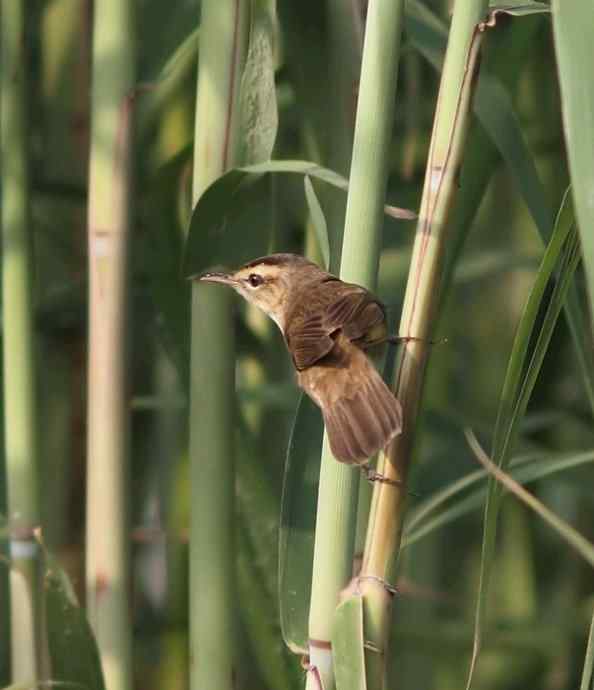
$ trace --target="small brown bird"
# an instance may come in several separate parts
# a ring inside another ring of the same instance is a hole
[[[282,253],[256,259],[232,273],[206,273],[199,280],[224,284],[233,288],[250,303],[256,305],[274,320],[280,328],[297,372],[297,383],[321,409],[333,454],[340,462],[363,464],[402,431],[402,413],[400,404],[385,383],[366,354],[367,349],[387,341],[387,327],[384,307],[369,291],[358,285],[346,283],[299,255]]]

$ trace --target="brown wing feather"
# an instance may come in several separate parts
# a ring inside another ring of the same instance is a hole
[[[385,312],[380,302],[364,288],[336,280],[332,282],[332,288],[327,282],[316,296],[319,301],[317,308],[310,304],[303,305],[303,313],[292,316],[286,328],[286,340],[296,368],[301,371],[319,361],[330,353],[339,332],[361,347],[366,348],[385,339]]]

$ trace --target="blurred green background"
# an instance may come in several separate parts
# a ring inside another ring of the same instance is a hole
[[[190,503],[187,448],[187,394],[189,343],[189,286],[181,271],[183,239],[189,221],[192,147],[200,2],[137,0],[137,89],[129,319],[130,329],[131,489],[133,593],[134,677],[138,689],[188,688],[187,544]],[[56,554],[84,602],[85,426],[87,327],[86,309],[87,271],[86,220],[92,6],[90,0],[27,0],[29,131],[32,217],[35,251],[35,327],[38,380],[42,525],[46,546]],[[462,199],[479,183],[474,162],[492,159],[468,239],[455,263],[452,283],[434,335],[448,340],[432,350],[410,489],[410,509],[478,467],[462,433],[469,426],[487,443],[492,432],[514,334],[544,248],[516,178],[474,120],[459,183]],[[239,605],[237,687],[279,690],[303,686],[300,662],[284,648],[280,632],[277,590],[278,529],[285,457],[298,396],[288,355],[277,329],[236,299],[237,464],[237,598]],[[482,689],[568,690],[579,686],[594,591],[590,567],[526,508],[508,496],[502,511],[483,652],[475,687]],[[402,554],[394,636],[399,652],[393,687],[455,689],[463,687],[471,648],[482,535],[484,482],[479,495],[469,497],[476,486],[453,496],[454,520],[432,523]],[[272,158],[312,160],[348,176],[351,127],[354,121],[365,2],[346,3],[352,25],[348,35],[337,31],[331,2],[279,0],[276,81],[280,125]],[[497,36],[487,42],[484,60],[506,83],[523,139],[545,191],[543,212],[551,222],[569,182],[550,17],[503,18]],[[565,320],[560,318],[513,454],[545,460],[589,450],[594,440],[591,412]],[[412,13],[405,33],[400,65],[387,200],[399,206],[418,210],[440,74],[420,51]],[[321,258],[299,175],[270,178],[262,202],[243,215],[245,261],[254,258],[249,235],[256,225],[273,231],[272,247]],[[590,539],[594,538],[594,468],[585,464],[532,482],[529,490]],[[378,289],[395,324],[400,313],[415,225],[386,217]],[[342,223],[346,194],[314,182],[329,226],[330,241]],[[0,686],[8,685],[8,638],[5,634],[6,586],[0,588]],[[447,25],[449,3],[426,0],[425,6]],[[4,473],[0,473],[0,514],[4,509]]]

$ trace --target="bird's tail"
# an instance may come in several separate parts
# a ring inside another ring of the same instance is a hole
[[[387,446],[402,430],[402,410],[400,404],[368,359],[368,367],[365,378],[355,390],[351,389],[348,395],[341,396],[331,404],[323,407],[323,414],[330,445],[334,457],[341,462],[352,464],[363,464],[376,453]]]

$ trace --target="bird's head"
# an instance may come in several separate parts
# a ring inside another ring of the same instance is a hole
[[[283,331],[285,318],[292,294],[309,278],[324,273],[317,265],[299,255],[287,253],[281,253],[262,257],[250,262],[233,272],[228,273],[214,272],[204,274],[198,279],[204,282],[221,283],[231,287],[250,303],[258,307],[273,319]]]

